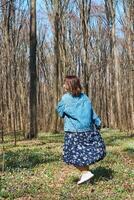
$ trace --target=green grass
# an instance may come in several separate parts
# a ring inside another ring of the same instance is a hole
[[[90,166],[91,171],[95,174],[94,178],[90,182],[78,186],[77,183],[80,175],[79,171],[72,166],[65,165],[62,160],[62,150],[64,135],[62,134],[40,133],[37,140],[25,141],[19,136],[20,140],[15,148],[13,138],[7,136],[4,145],[4,172],[1,172],[0,187],[0,199],[19,200],[24,200],[28,199],[37,200],[104,200],[130,200],[134,199],[134,138],[129,136],[128,134],[117,130],[103,129],[102,132],[102,136],[105,141],[107,149],[107,155],[104,160]],[[1,164],[3,163],[1,155]],[[2,165],[1,166],[0,170],[2,170]]]

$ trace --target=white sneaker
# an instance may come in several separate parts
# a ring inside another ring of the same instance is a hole
[[[95,175],[93,174],[89,171],[85,173],[81,176],[81,178],[77,183],[78,185],[89,180],[90,179]]]

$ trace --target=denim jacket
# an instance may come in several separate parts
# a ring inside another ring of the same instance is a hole
[[[64,131],[67,132],[79,132],[90,131],[94,130],[94,127],[100,127],[101,123],[101,121],[100,119],[94,111],[90,100],[89,99],[84,93],[82,93],[78,96],[73,96],[69,93],[65,93],[62,97],[57,106],[56,109],[60,116],[60,117],[64,118]]]

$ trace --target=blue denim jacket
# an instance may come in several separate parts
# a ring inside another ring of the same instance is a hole
[[[98,127],[101,125],[101,121],[99,117],[96,114],[93,109],[91,102],[87,96],[83,93],[82,93],[78,96],[73,96],[69,93],[65,93],[62,97],[57,106],[56,109],[60,116],[60,117],[64,118],[64,131],[75,132],[79,132],[90,131],[94,130],[94,126],[97,127]]]

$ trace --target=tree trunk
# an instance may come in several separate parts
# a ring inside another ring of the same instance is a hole
[[[28,134],[28,138],[32,139],[37,137],[37,77],[36,60],[36,0],[31,0],[30,3],[30,62],[29,66],[30,70],[30,99],[29,97],[30,103],[29,101],[30,109],[30,133]]]
[[[82,30],[83,42],[83,69],[84,85],[84,90],[87,95],[89,95],[88,86],[89,78],[90,74],[89,76],[89,70],[91,69],[88,69],[89,62],[88,53],[89,34],[89,24],[90,16],[91,4],[91,0],[87,1],[82,0],[82,2],[80,4],[80,14]]]

